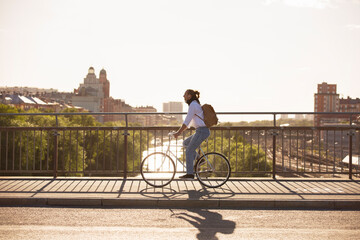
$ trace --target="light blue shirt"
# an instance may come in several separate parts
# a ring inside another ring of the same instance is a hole
[[[183,123],[189,128],[192,127],[196,128],[200,127],[204,127],[206,126],[203,120],[201,120],[205,118],[204,117],[203,111],[200,104],[195,100],[190,103],[188,112],[186,117]]]

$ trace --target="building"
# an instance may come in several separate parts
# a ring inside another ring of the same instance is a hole
[[[0,94],[0,103],[12,106],[26,111],[30,109],[40,109],[50,111],[58,112],[65,108],[72,107],[67,105],[61,104],[57,102],[50,102],[45,100],[42,96],[36,95],[32,95],[10,94],[4,92]]]
[[[325,82],[321,83],[323,84],[318,84],[317,92],[315,95],[315,112],[337,112],[339,105],[339,94],[336,93],[336,84],[328,84]]]
[[[314,112],[324,112],[328,113],[337,112],[360,112],[360,99],[351,99],[349,96],[347,99],[339,98],[339,94],[337,92],[336,88],[337,88],[336,84],[327,84],[326,82],[322,82],[324,83],[318,84],[317,91],[314,95]],[[314,126],[322,126],[328,124],[335,124],[341,121],[349,121],[349,115],[343,114],[345,115],[339,114],[315,114],[314,119]],[[356,117],[354,114],[353,118],[355,119]]]
[[[340,99],[340,112],[360,112],[360,98],[352,99],[349,97],[345,99]]]
[[[106,71],[105,76],[103,71],[102,82],[96,77],[95,72],[93,67],[90,67],[87,75],[84,79],[84,83],[80,84],[79,88],[74,91],[75,95],[72,98],[72,104],[78,106],[82,107],[92,112],[104,112],[104,101],[106,89],[103,88],[109,87],[109,83],[106,83],[105,78],[106,80]],[[104,71],[106,70],[101,70]],[[104,83],[105,80],[105,85]]]
[[[314,121],[314,115],[310,114],[305,114],[305,119],[309,121]]]
[[[11,94],[19,94],[23,95],[34,94],[40,94],[56,92],[59,90],[55,89],[51,89],[53,88],[48,89],[31,87],[20,87],[16,86],[14,87],[0,87],[0,92],[7,92]]]
[[[295,120],[304,120],[305,119],[303,114],[295,114]]]
[[[280,118],[284,120],[285,120],[289,119],[288,114],[281,114]]]
[[[163,112],[170,112],[175,113],[177,112],[182,113],[183,111],[183,103],[181,102],[170,102],[166,103],[163,103]],[[180,123],[184,122],[183,121],[183,117],[182,114],[178,114],[180,115],[174,115],[175,120]]]
[[[58,112],[66,108],[72,108],[71,103],[71,99],[72,93],[61,93],[56,89],[47,89],[32,87],[0,87],[0,103],[13,106],[24,110],[28,110],[33,108]]]
[[[82,110],[93,112],[121,113],[130,112],[157,112],[156,109],[150,106],[133,108],[123,100],[110,97],[110,81],[108,80],[106,71],[102,69],[99,74],[99,78],[96,76],[94,68],[90,67],[84,80],[73,93],[61,93],[54,89],[48,89],[21,87],[0,88],[0,103],[12,105],[27,110],[33,108],[52,109],[56,112],[58,112],[65,108],[73,107]],[[138,122],[145,126],[151,126],[161,124],[165,121],[163,116],[147,114],[145,115],[129,115],[128,120],[131,122]],[[97,120],[101,122],[116,121],[121,121],[125,120],[125,116],[120,114],[116,115],[110,115],[96,116]]]
[[[89,67],[87,76],[84,78],[84,82],[79,85],[78,89],[75,89],[71,101],[73,105],[82,107],[92,112],[133,112],[133,108],[129,105],[125,104],[124,100],[117,99],[113,99],[110,95],[110,82],[107,78],[107,72],[103,69],[100,71],[99,78],[96,77],[95,71],[93,67]],[[97,119],[101,122],[116,121],[125,120],[124,115],[106,115],[104,116],[98,116]]]
[[[114,112],[118,113],[125,112],[133,112],[133,108],[129,105],[125,103],[126,102],[120,99],[114,99],[111,97],[104,99],[104,107],[105,111],[103,112]],[[107,115],[105,116],[104,117],[104,122],[117,121],[125,121],[125,116],[123,115]]]
[[[15,94],[13,95],[7,96],[11,99],[11,103],[10,104],[16,107],[24,110],[28,110],[32,108],[37,108],[36,106],[37,104],[33,101],[25,96]]]
[[[130,119],[130,121],[139,123],[143,126],[155,126],[158,122],[159,115],[145,114],[143,115],[133,115]],[[153,107],[151,106],[140,106],[142,107],[137,107],[133,108],[133,111],[137,113],[153,113],[158,111]]]

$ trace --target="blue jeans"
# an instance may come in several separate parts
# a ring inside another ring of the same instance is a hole
[[[194,162],[196,155],[196,149],[200,146],[202,142],[210,136],[210,132],[209,128],[205,127],[199,127],[198,129],[197,127],[195,134],[194,134],[183,141],[183,145],[186,149],[186,168],[187,174],[194,174]]]

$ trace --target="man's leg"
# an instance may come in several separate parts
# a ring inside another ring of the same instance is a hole
[[[187,174],[194,174],[194,162],[196,155],[196,150],[201,144],[203,140],[203,139],[200,133],[198,132],[192,136],[191,140],[187,146],[186,151],[186,164]]]

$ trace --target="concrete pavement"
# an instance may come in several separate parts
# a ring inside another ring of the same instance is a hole
[[[269,178],[230,179],[224,186],[215,189],[205,188],[196,180],[175,180],[169,185],[163,188],[152,188],[141,179],[135,178],[124,179],[120,178],[94,177],[60,177],[56,179],[45,177],[0,177],[0,206],[70,206],[97,207],[137,207],[141,208],[154,207],[189,208],[254,208],[277,209],[339,209],[360,210],[360,181],[334,178],[328,179],[287,178],[274,180]]]

